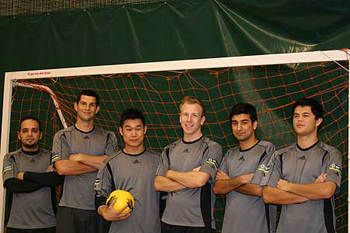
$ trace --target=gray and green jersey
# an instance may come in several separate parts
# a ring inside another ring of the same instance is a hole
[[[276,152],[271,161],[270,170],[267,176],[263,178],[261,185],[266,185],[276,187],[279,179],[283,179],[289,182],[295,183],[306,184],[313,183],[321,173],[327,173],[326,181],[334,182],[340,188],[341,174],[341,154],[337,149],[322,142],[318,142],[309,148],[305,149],[299,148],[297,143]],[[277,232],[284,233],[306,232],[319,233],[324,233],[335,232],[334,197],[330,199],[316,200],[312,200],[301,203],[286,205],[282,205],[282,209]]]
[[[26,193],[13,193],[12,202],[9,221],[6,227],[21,229],[34,229],[54,227],[56,224],[56,220],[52,205],[51,194],[51,187],[44,187],[35,191]],[[44,173],[51,164],[51,152],[41,148],[38,153],[34,155],[30,155],[23,152],[21,148],[18,150],[5,155],[3,166],[3,182],[11,178],[16,178],[19,172],[40,172]]]
[[[215,202],[215,196],[212,189],[216,174],[222,158],[222,147],[217,143],[204,136],[195,141],[194,142],[186,142],[180,139],[164,148],[162,155],[162,163],[157,171],[157,175],[164,176],[168,170],[172,170],[182,172],[186,172],[191,171],[195,168],[200,167],[200,171],[209,174],[211,178],[210,179],[205,186],[197,188],[187,188],[169,193],[167,197],[165,210],[162,218],[162,222],[172,225],[191,227],[200,227],[215,228],[215,223],[213,215],[213,210]]]
[[[264,233],[268,233],[270,228],[269,223],[271,217],[275,217],[275,214],[271,213],[275,208],[270,211],[264,203],[262,197],[246,195],[234,190],[226,194],[226,199],[225,212],[222,231],[224,233],[259,232]],[[274,145],[272,143],[264,141],[260,141],[248,150],[242,150],[238,147],[231,148],[225,155],[219,169],[224,172],[232,178],[247,174],[255,173],[250,183],[259,185],[266,172],[267,166],[275,149]]]
[[[98,174],[95,185],[95,189],[98,197],[108,197],[111,192],[117,189],[129,191],[133,196],[135,201],[135,205],[131,215],[128,219],[116,222],[112,222],[109,232],[112,233],[120,233],[124,232],[131,233],[161,233],[159,211],[159,194],[154,187],[154,181],[157,168],[161,161],[160,153],[147,149],[145,151],[137,155],[131,155],[126,153],[121,150],[115,155],[104,161],[104,163],[101,167]]]
[[[97,156],[108,155],[112,155],[116,153],[117,149],[117,140],[115,134],[111,132],[95,126],[94,129],[89,132],[85,132],[81,131],[74,126],[69,127],[69,128],[61,130],[55,134],[53,145],[53,152],[52,163],[61,160],[68,160],[70,155],[79,153]],[[94,171],[83,174],[67,176],[65,178],[62,194],[62,198],[59,204],[61,206],[87,210],[95,210],[94,197],[94,182],[98,171]]]

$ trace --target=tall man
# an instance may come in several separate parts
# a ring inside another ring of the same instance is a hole
[[[239,142],[239,146],[229,149],[224,157],[216,177],[216,181],[214,187],[214,194],[227,194],[226,199],[225,212],[222,233],[239,233],[243,232],[256,233],[269,233],[271,229],[269,221],[270,213],[268,206],[265,206],[262,196],[262,189],[260,185],[261,180],[267,170],[267,164],[271,157],[275,149],[274,145],[269,142],[258,140],[255,135],[255,131],[258,125],[256,110],[254,106],[248,103],[240,103],[232,107],[229,119],[230,119],[232,130],[234,135]],[[251,225],[250,221],[255,221]]]
[[[183,139],[178,140],[164,148],[162,155],[162,163],[158,170],[155,180],[155,190],[168,192],[165,210],[162,219],[162,233],[204,233],[215,232],[215,224],[213,214],[213,209],[215,200],[215,196],[212,190],[213,181],[222,158],[222,149],[220,145],[206,137],[202,133],[201,128],[205,121],[205,109],[203,103],[197,98],[186,96],[183,100],[180,106],[180,121],[184,135]]]
[[[56,197],[54,187],[60,184],[60,178],[58,174],[52,171],[51,160],[51,152],[39,147],[39,141],[42,137],[41,125],[39,119],[32,117],[26,117],[21,120],[18,132],[18,138],[22,144],[20,149],[5,155],[3,166],[3,178],[4,184],[10,196],[6,211],[9,215],[6,233],[55,233],[56,219],[54,211],[56,207]]]
[[[107,221],[112,221],[109,233],[160,233],[159,200],[159,194],[154,188],[154,179],[157,168],[161,161],[160,154],[154,151],[146,149],[143,143],[147,128],[143,114],[138,109],[127,109],[122,113],[120,123],[119,131],[123,138],[125,147],[113,156],[106,160],[100,170],[95,184],[95,188],[100,205],[97,212]],[[106,199],[113,190],[120,189],[128,191],[133,195],[135,202],[134,211],[123,214],[121,213],[125,208],[118,212],[114,210],[113,206],[114,202],[107,206],[105,205]]]
[[[100,111],[99,102],[99,97],[93,90],[83,90],[78,96],[74,106],[77,113],[77,119],[76,124],[66,129],[61,130],[55,134],[52,151],[56,153],[52,159],[59,175],[65,175],[65,179],[62,194],[62,198],[59,204],[57,218],[57,233],[83,233],[88,232],[95,233],[99,227],[99,217],[95,211],[94,196],[94,182],[96,178],[97,171],[104,160],[117,151],[117,140],[114,133],[105,130],[94,125],[94,121],[95,115]]]
[[[326,144],[318,140],[317,131],[323,120],[323,113],[322,106],[316,100],[305,98],[297,101],[293,107],[293,125],[296,136],[296,143],[276,152],[273,158],[269,175],[263,179],[262,185],[267,185],[263,190],[263,195],[265,202],[269,203],[282,204],[282,209],[277,231],[283,233],[295,232],[306,233],[310,232],[317,233],[335,232],[335,225],[334,202],[333,196],[336,188],[340,186],[341,176],[341,154],[337,149]]]

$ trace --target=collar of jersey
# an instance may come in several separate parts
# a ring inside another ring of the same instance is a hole
[[[92,133],[90,132],[94,131],[95,127],[94,125],[92,129],[93,130],[91,130],[87,132],[81,130],[77,128],[75,124],[74,123],[74,128],[78,131],[82,133],[87,134]]]
[[[130,154],[125,152],[124,149],[122,151],[123,153],[129,156],[139,156],[143,154],[143,152],[144,154],[146,150],[146,146],[145,148],[141,153],[137,154]]]
[[[248,151],[252,149],[257,145],[259,144],[260,140],[259,138],[258,142],[251,147],[247,149],[244,149],[244,150],[240,148],[239,149],[240,152],[244,152]]]
[[[312,145],[309,147],[304,149],[302,148],[296,143],[298,149],[302,151],[306,151],[311,149],[316,146],[319,142],[318,140],[317,142]]]
[[[183,137],[182,140],[182,142],[186,144],[192,144],[197,142],[203,138],[204,136],[203,134],[201,137],[193,141],[189,142],[184,141]]]
[[[38,154],[40,150],[40,148],[36,151],[26,151],[22,149],[22,152],[27,155],[33,156]]]

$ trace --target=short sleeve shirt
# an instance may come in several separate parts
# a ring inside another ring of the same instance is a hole
[[[268,223],[268,219],[266,216],[266,211],[264,202],[262,197],[246,195],[234,190],[226,194],[226,199],[225,212],[222,232],[227,233],[256,232],[267,233],[269,232]],[[226,155],[224,157],[219,170],[221,170],[232,178],[247,174],[255,173],[250,183],[259,185],[268,168],[268,163],[275,149],[274,144],[264,141],[260,141],[248,150],[242,150],[238,147],[235,147],[227,151]],[[250,224],[252,220],[254,220],[254,224]]]
[[[116,153],[117,149],[117,140],[114,133],[95,126],[93,130],[89,132],[85,132],[81,131],[74,126],[69,127],[69,128],[61,130],[55,134],[53,145],[53,154],[52,161],[55,162],[61,160],[69,160],[69,155],[81,153],[95,156],[112,155]],[[64,186],[61,200],[58,206],[62,206],[87,210],[95,210],[94,197],[94,191],[93,191],[95,179],[96,179],[97,171],[93,171],[88,173],[70,176],[65,176]]]
[[[326,181],[330,181],[335,183],[339,188],[341,179],[341,154],[337,149],[322,142],[319,142],[307,149],[302,149],[295,144],[276,152],[273,156],[270,165],[270,170],[268,175],[264,177],[261,184],[276,187],[279,179],[283,179],[289,182],[304,184],[313,183],[321,173],[327,173]],[[334,229],[335,225],[334,202],[334,198],[329,199],[307,201],[302,203],[287,205],[283,205],[277,231],[281,233],[308,232],[327,233],[327,226]]]
[[[51,199],[51,187],[44,187],[33,192],[23,193],[13,193],[12,202],[9,221],[7,227],[22,229],[32,229],[54,227],[56,223],[55,215],[53,211]],[[41,148],[38,153],[34,155],[27,154],[20,149],[16,151],[5,155],[3,166],[3,182],[11,178],[16,178],[19,172],[46,172],[46,169],[51,165],[51,152]]]
[[[99,196],[103,196],[107,198],[114,189],[119,189],[128,191],[133,195],[135,202],[134,210],[129,218],[123,221],[116,222],[112,222],[109,233],[122,233],[126,232],[131,233],[160,233],[159,200],[159,194],[154,187],[154,181],[157,168],[161,160],[160,153],[147,149],[139,155],[131,155],[120,150],[117,154],[106,160],[100,169],[95,184],[95,190]]]
[[[211,178],[210,179],[205,187],[195,188],[187,188],[169,193],[167,198],[165,210],[162,219],[163,222],[171,225],[195,227],[204,227],[206,222],[211,222],[211,227],[215,229],[215,222],[213,216],[213,211],[215,200],[215,196],[212,190],[212,185],[215,179],[216,174],[222,158],[222,147],[217,143],[204,136],[195,141],[190,143],[186,142],[181,139],[164,148],[162,155],[162,164],[158,167],[157,175],[164,176],[169,169],[171,170],[183,172],[191,171],[195,168],[200,167],[200,171],[209,174]],[[208,220],[203,219],[204,211],[212,218]],[[201,197],[203,201],[204,196],[211,197],[206,201],[201,203]]]

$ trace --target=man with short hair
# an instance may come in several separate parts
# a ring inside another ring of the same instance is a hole
[[[114,133],[103,129],[94,125],[94,118],[100,109],[99,102],[99,97],[96,92],[89,90],[83,90],[78,96],[73,108],[77,111],[77,119],[76,124],[60,131],[55,134],[53,145],[53,150],[56,154],[53,156],[52,160],[58,173],[65,176],[64,186],[63,187],[61,200],[59,204],[57,218],[57,233],[82,233],[89,232],[94,233],[103,228],[100,219],[95,210],[94,195],[94,182],[96,178],[97,171],[104,160],[117,151],[117,140]]]
[[[242,232],[257,233],[259,232],[264,233],[274,232],[270,225],[270,217],[275,218],[275,208],[270,210],[268,205],[266,207],[262,197],[262,189],[260,185],[261,180],[267,170],[267,164],[275,150],[274,145],[270,142],[258,140],[254,134],[258,126],[256,107],[248,103],[239,103],[232,107],[229,119],[230,120],[233,133],[239,143],[239,146],[229,149],[224,157],[216,177],[214,188],[214,194],[226,194],[226,199],[225,212],[222,231],[224,233],[238,233]],[[255,221],[251,225],[249,221]]]
[[[51,152],[39,147],[39,141],[42,137],[41,125],[39,119],[30,116],[22,119],[20,125],[18,132],[18,139],[21,143],[21,149],[12,152],[5,155],[3,166],[3,181],[9,195],[6,212],[9,216],[7,225],[6,233],[54,233],[56,224],[55,210],[56,206],[55,186],[58,186],[61,182],[59,175],[53,171],[51,164]]]
[[[205,121],[205,109],[203,103],[198,99],[187,95],[183,100],[180,106],[180,122],[184,134],[183,139],[178,140],[164,148],[162,155],[162,163],[159,168],[155,180],[155,190],[168,192],[165,210],[162,219],[162,233],[208,233],[215,232],[215,223],[213,213],[215,198],[212,188],[215,178],[216,173],[222,158],[222,149],[219,144],[206,137],[202,133],[201,128]]]
[[[119,131],[123,138],[125,148],[119,151],[104,162],[100,169],[95,185],[95,189],[97,193],[98,213],[106,220],[112,222],[109,233],[161,233],[159,211],[159,194],[154,188],[154,179],[157,168],[161,161],[160,153],[145,148],[144,143],[144,138],[146,134],[147,128],[143,114],[137,109],[132,108],[124,111],[121,116]],[[113,206],[114,202],[107,206],[106,199],[112,191],[118,189],[129,191],[133,196],[135,201],[135,205],[132,212],[122,213],[125,208],[119,211],[114,210]]]
[[[282,233],[293,233],[297,232],[304,233],[324,233],[335,232],[334,194],[337,187],[340,188],[341,174],[341,154],[337,149],[319,141],[317,132],[323,120],[323,112],[321,104],[313,99],[305,98],[297,101],[293,107],[293,127],[296,134],[296,143],[289,146],[276,152],[271,162],[271,167],[267,176],[263,178],[262,185],[268,185],[263,190],[263,196],[266,203],[282,204],[282,208],[279,223],[277,228],[277,232]]]

